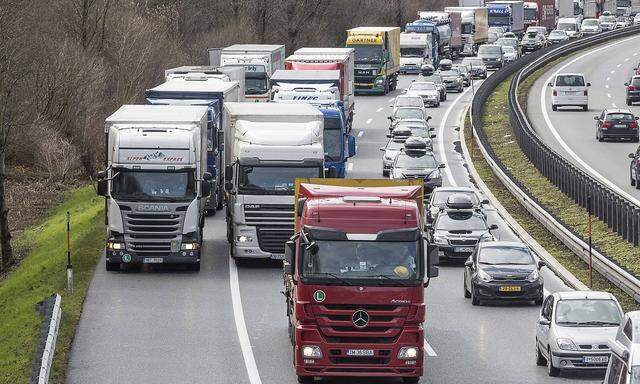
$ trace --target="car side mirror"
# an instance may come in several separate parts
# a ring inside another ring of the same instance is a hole
[[[496,230],[498,229],[498,225],[494,224],[490,225],[489,229],[492,230]]]
[[[283,268],[284,274],[288,275],[292,275],[294,271],[295,260],[295,242],[291,240],[285,243],[285,248]]]
[[[386,136],[387,138],[391,138],[393,136],[391,134],[387,134]],[[381,149],[383,149],[382,147]]]
[[[443,163],[439,164],[438,167],[439,169],[443,169],[445,168],[445,164]]]
[[[393,121],[393,120],[392,116],[388,116],[387,119],[391,121]]]
[[[108,197],[108,180],[102,178],[98,180],[97,185],[97,195],[106,197],[107,195]]]
[[[439,263],[439,248],[434,244],[428,244],[426,248],[427,254],[426,253],[427,269],[426,274],[427,278],[434,278],[439,276],[439,269],[437,266]]]
[[[471,260],[467,260],[468,261],[465,261],[464,265],[467,267],[471,267],[469,268],[473,267],[473,261]]]
[[[348,157],[350,158],[355,156],[356,154],[356,142],[355,137],[351,134],[350,133],[347,137],[348,145]]]
[[[625,82],[624,85],[627,86],[630,84]]]
[[[595,121],[599,120],[599,116],[595,115],[597,116],[594,116],[594,120],[597,120]]]
[[[550,84],[549,82],[547,86],[549,87],[553,87],[553,85],[550,81]]]
[[[211,192],[211,188],[212,186],[210,182],[206,180],[202,182],[201,183],[201,191],[202,197],[206,197],[210,196]]]
[[[586,85],[588,87],[592,86],[590,85],[592,84],[588,82]]]
[[[384,147],[380,147],[379,150],[384,152],[385,150],[386,152],[386,148]]]
[[[549,320],[545,318],[541,318],[539,321],[539,324],[544,326],[548,326],[550,325],[550,321]]]
[[[546,266],[546,262],[542,261],[544,260],[539,260],[537,264],[538,269],[540,269]]]
[[[487,199],[485,199],[481,201],[481,204],[490,204],[490,201]]]
[[[631,153],[627,156],[631,159],[634,159],[635,158],[635,154],[633,153]]]
[[[208,172],[204,172],[203,176],[203,180],[208,181],[212,180],[213,178],[212,174]]]
[[[230,182],[233,180],[233,166],[231,165],[226,165],[225,168],[225,181]]]
[[[436,134],[432,134],[431,133],[430,138],[434,139],[432,138],[436,138]]]
[[[431,116],[427,116],[426,121],[429,121],[433,118]]]

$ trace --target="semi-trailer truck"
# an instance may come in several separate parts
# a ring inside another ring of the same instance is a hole
[[[429,56],[430,58],[430,37],[428,34],[420,33],[408,33],[404,32],[400,34],[400,74],[416,74],[420,72],[420,68],[425,62],[430,63]]]
[[[449,32],[448,40],[446,40],[448,55],[450,59],[456,59],[459,55],[463,48],[462,33],[462,24],[461,14],[456,12],[451,13],[447,12],[425,11],[418,11],[418,13],[420,20],[428,20],[436,23],[436,29],[440,29],[444,26],[448,27]]]
[[[421,181],[360,180],[354,179],[297,179],[295,207],[295,234],[286,244],[284,268],[284,292],[286,300],[289,335],[293,348],[293,364],[299,382],[312,383],[315,377],[344,376],[403,378],[405,382],[416,383],[423,374],[425,305],[424,290],[430,279],[437,277],[438,248],[426,243],[423,236],[423,197]]]
[[[400,27],[358,27],[347,31],[346,47],[355,49],[355,92],[363,94],[385,94],[396,89],[400,67]]]
[[[574,4],[573,0],[557,0],[556,9],[557,7],[557,17],[558,19],[563,18],[570,18],[574,17]],[[581,8],[580,10],[580,15],[582,15]]]
[[[461,20],[461,30],[462,46],[461,55],[468,56],[475,56],[477,52],[478,47],[488,41],[488,17],[487,8],[483,7],[447,7],[443,10],[450,14],[459,13]]]
[[[519,36],[523,35],[524,29],[524,8],[523,1],[508,1],[494,1],[487,4],[489,24],[490,28],[496,26],[505,28],[505,29]]]
[[[213,176],[211,180],[212,186],[212,194],[205,200],[207,214],[213,214],[223,206],[224,198],[224,153],[225,149],[224,140],[222,108],[226,102],[244,102],[244,94],[238,83],[234,81],[226,82],[216,78],[208,79],[199,77],[193,78],[188,76],[181,79],[172,79],[160,85],[145,91],[146,100],[151,104],[162,105],[202,105],[207,107],[210,111],[208,115],[209,126],[207,130],[207,144],[206,148],[207,160],[206,164],[208,172]]]
[[[347,118],[347,126],[349,131],[352,129],[353,119],[355,112],[355,49],[351,48],[317,47],[304,47],[293,52],[297,57],[306,55],[313,56],[313,62],[335,63],[336,67],[332,69],[337,69],[341,71],[341,95],[346,111],[348,111]],[[343,55],[348,55],[348,59],[345,61]],[[323,58],[318,58],[321,56],[326,56]]]
[[[222,66],[229,67],[243,67],[245,71],[245,94],[248,101],[265,102],[270,99],[270,90],[268,82],[270,76],[278,69],[284,69],[285,49],[285,45],[253,44],[236,44],[222,49],[220,53],[220,61]]]
[[[244,95],[245,83],[245,74],[244,67],[232,67],[210,66],[183,66],[165,70],[165,81],[174,80],[189,80],[193,81],[197,80],[201,81],[210,80],[217,80],[225,82],[230,82],[234,81],[238,82],[242,94]]]
[[[428,36],[430,50],[429,55],[429,60],[436,68],[440,60],[451,57],[449,47],[449,43],[451,39],[451,28],[449,23],[440,21],[424,19],[420,19],[405,25],[405,32],[410,33],[418,33]]]
[[[107,270],[119,270],[123,264],[185,264],[196,270],[200,268],[202,237],[204,222],[204,200],[210,193],[212,175],[207,172],[207,150],[208,107],[203,106],[150,105],[124,105],[105,120],[105,144],[106,168],[98,174],[97,194],[105,197],[106,208],[105,213],[107,233],[105,249]]]
[[[246,259],[282,259],[284,255],[284,244],[293,233],[293,219],[294,181],[295,177],[322,177],[324,172],[323,127],[323,115],[318,109],[308,104],[254,103],[225,103],[223,116],[226,145],[226,170],[225,174],[227,233],[231,256],[236,262]],[[336,171],[328,171],[328,175],[334,175]]]
[[[556,13],[555,0],[536,0],[536,1],[523,2],[524,12],[524,29],[530,26],[545,26],[548,32],[554,29],[556,22]]]
[[[278,70],[271,76],[272,96],[274,102],[285,103],[307,103],[319,108],[324,117],[323,145],[325,153],[325,168],[336,168],[337,177],[345,178],[346,163],[349,158],[355,156],[355,138],[347,129],[344,107],[339,97],[340,71],[334,70],[319,71],[307,70]]]

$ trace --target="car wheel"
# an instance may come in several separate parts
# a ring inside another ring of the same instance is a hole
[[[536,365],[539,366],[544,366],[547,364],[547,360],[542,354],[540,351],[540,350],[537,338],[536,337],[536,342],[535,346],[536,350],[535,349]]]
[[[471,300],[471,304],[474,306],[476,306],[480,305],[480,301],[475,294],[475,291],[472,284],[470,288],[471,288],[470,296]]]
[[[552,105],[552,109],[553,111],[557,111],[557,106],[556,105]]]
[[[384,171],[382,173],[383,177],[388,177],[389,175],[389,171],[382,170]]]
[[[463,283],[464,297],[466,298],[470,298],[471,296],[471,294],[467,288],[466,283],[466,271],[465,271],[463,279]]]
[[[553,366],[553,363],[551,353],[549,348],[548,350],[547,367],[548,375],[552,377],[558,377],[560,373],[560,369]]]
[[[604,136],[600,134],[599,136],[598,134],[598,141],[600,142],[604,142],[605,140]]]
[[[108,261],[106,261],[105,267],[107,271],[119,271],[120,269],[120,263],[112,263]]]
[[[632,141],[633,142],[637,142],[635,143],[639,142],[640,138],[637,136],[633,138]]]
[[[627,99],[626,100],[626,104],[627,106],[631,106],[632,104],[631,100]]]
[[[408,384],[415,384],[419,382],[420,378],[421,377],[404,377],[403,379],[403,383]]]
[[[582,106],[583,111],[588,111],[589,107],[588,109],[588,105],[583,105],[585,106]]]
[[[630,174],[630,184],[631,186],[635,186],[636,184],[636,182],[632,176]]]

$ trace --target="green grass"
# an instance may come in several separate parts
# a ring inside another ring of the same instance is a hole
[[[62,320],[55,353],[54,367],[50,383],[60,383],[64,382],[69,354],[76,326],[79,320],[85,295],[104,242],[103,211],[103,200],[97,196],[91,185],[70,192],[62,203],[51,210],[40,224],[27,229],[16,240],[16,247],[28,247],[29,251],[24,259],[0,284],[0,383],[28,383],[43,318],[35,311],[35,304],[56,292],[62,295]],[[71,213],[72,249],[72,261],[74,269],[74,294],[66,293],[66,230],[65,217],[67,209]]]
[[[511,77],[498,86],[483,108],[483,128],[496,155],[512,174],[541,204],[564,224],[586,237],[587,223],[587,211],[575,203],[565,195],[537,170],[521,150],[513,134],[508,113],[508,91]],[[568,249],[529,214],[499,181],[495,177],[477,149],[472,157],[480,175],[504,206],[514,217],[541,245],[578,278],[588,285],[588,269],[586,264]],[[593,219],[593,245],[632,271],[640,272],[640,250],[609,230],[603,222]],[[616,295],[627,311],[640,308],[639,304],[596,272],[594,278],[594,289],[608,291]],[[536,78],[529,78],[526,83],[521,85],[521,94],[526,95]],[[530,77],[539,76],[548,70],[548,66]]]

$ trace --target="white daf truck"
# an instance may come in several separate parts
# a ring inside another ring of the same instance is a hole
[[[245,93],[247,100],[252,102],[259,101],[264,102],[269,101],[270,97],[269,78],[277,69],[284,69],[285,49],[285,45],[251,44],[236,44],[222,49],[220,55],[220,62],[223,67],[243,67],[245,72]]]
[[[204,203],[211,190],[211,175],[207,171],[207,120],[208,108],[203,106],[151,105],[124,105],[105,120],[107,170],[98,173],[98,194],[105,197],[107,233],[106,244],[106,270],[118,270],[124,264],[184,264],[199,271],[205,208]]]
[[[430,35],[422,33],[404,33],[400,33],[400,74],[416,74],[420,72],[421,66],[425,63],[430,63],[429,57],[431,52],[430,39]]]
[[[323,114],[316,108],[307,104],[249,103],[227,103],[224,107],[224,128],[228,149],[226,153],[226,192],[227,238],[230,244],[231,256],[237,261],[250,258],[283,259],[285,243],[293,234],[294,210],[294,178],[313,178],[324,177]]]

